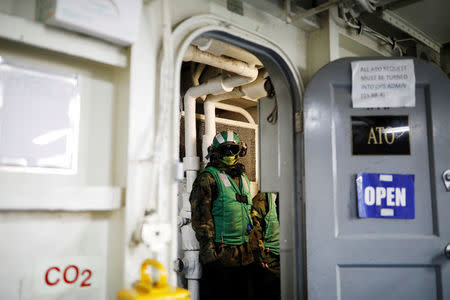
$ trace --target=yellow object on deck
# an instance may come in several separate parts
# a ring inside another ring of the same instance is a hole
[[[120,290],[118,293],[118,300],[167,300],[177,299],[180,300],[190,300],[190,293],[188,290],[177,287],[173,287],[167,284],[168,273],[160,263],[152,259],[146,259],[141,267],[141,280],[137,283],[133,289],[127,290]],[[159,279],[155,284],[147,272],[148,266],[153,266],[159,270]]]

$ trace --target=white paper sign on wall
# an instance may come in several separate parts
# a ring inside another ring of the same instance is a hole
[[[397,60],[385,60],[355,61],[351,62],[352,72],[352,100],[353,108],[370,108],[403,107],[415,107],[415,81],[414,64],[412,59],[399,59]]]

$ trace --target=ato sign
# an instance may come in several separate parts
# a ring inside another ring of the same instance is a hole
[[[408,116],[351,116],[352,134],[352,155],[410,155],[410,129]]]
[[[371,173],[358,173],[356,181],[358,204],[358,212],[360,218],[385,218],[408,219],[415,219],[414,192],[414,175],[391,174]]]

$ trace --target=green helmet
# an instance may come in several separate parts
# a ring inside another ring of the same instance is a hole
[[[238,145],[239,145],[239,139],[238,135],[234,132],[230,130],[226,131],[223,131],[219,133],[214,137],[212,145],[213,145],[213,147],[217,148],[221,145],[225,144],[226,143],[232,143]]]
[[[239,144],[239,137],[234,131],[229,130],[227,131],[223,131],[217,134],[214,138],[212,144],[208,149],[208,154],[207,158],[211,157],[219,160],[228,165],[232,165],[236,164],[239,156],[244,156],[246,153],[246,144],[242,148]]]

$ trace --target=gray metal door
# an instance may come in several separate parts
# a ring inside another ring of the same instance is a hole
[[[450,83],[447,77],[436,67],[423,61],[414,60],[416,80],[416,106],[411,108],[367,109],[353,109],[351,102],[351,62],[356,58],[347,58],[330,63],[319,71],[309,84],[305,95],[304,110],[306,234],[307,283],[309,300],[319,299],[366,300],[431,299],[450,300],[450,260],[444,254],[444,249],[450,242],[450,192],[446,191],[443,179],[444,170],[450,169]],[[358,219],[356,187],[355,179],[358,172],[376,173],[415,174],[415,219]],[[351,116],[373,116],[409,115],[411,155],[352,155]]]

